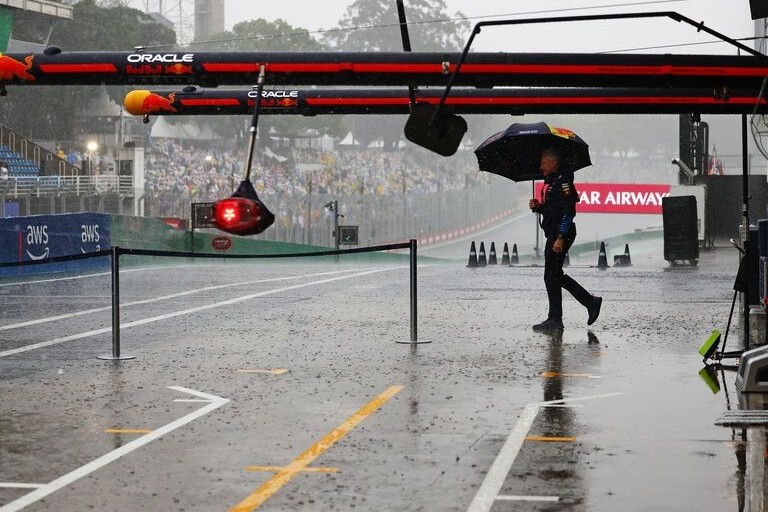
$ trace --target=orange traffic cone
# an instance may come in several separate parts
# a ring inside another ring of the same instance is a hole
[[[495,244],[496,243],[492,242],[491,243],[488,259],[488,264],[491,265],[495,265],[499,262],[497,262],[497,257],[496,253]]]
[[[519,257],[518,253],[517,246],[516,244],[513,244],[513,248],[511,257],[510,258],[510,265],[519,264]]]
[[[481,240],[478,258],[478,262],[479,266],[486,266],[487,264],[486,254],[484,244]]]

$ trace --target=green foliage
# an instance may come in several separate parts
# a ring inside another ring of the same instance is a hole
[[[322,51],[327,49],[323,43],[317,40],[305,29],[292,26],[281,19],[269,22],[263,18],[239,23],[231,30],[215,36],[206,41],[194,41],[193,48],[197,51],[242,51],[249,52],[272,51]],[[261,139],[265,140],[265,134],[274,134],[291,137],[304,134],[305,130],[313,130],[320,134],[343,135],[340,118],[336,116],[325,116],[314,119],[298,118],[294,116],[261,116],[258,122],[258,129]],[[250,124],[250,120],[240,116],[230,117],[207,117],[205,121],[217,133],[227,138],[232,138],[243,132],[243,127]],[[265,83],[265,90],[271,89],[268,74]]]
[[[387,51],[398,52],[403,51],[403,46],[396,1],[391,0],[356,0],[347,9],[337,29],[326,33],[325,41],[332,49],[348,51]],[[405,5],[405,13],[412,51],[439,51],[452,52],[461,50],[465,43],[463,35],[470,27],[466,20],[450,20],[464,17],[460,12],[450,16],[446,13],[446,3],[442,0],[409,0]],[[344,123],[361,143],[366,144],[375,140],[382,140],[385,148],[395,150],[403,136],[403,130],[406,120],[405,116],[345,116]]]
[[[74,6],[72,20],[56,20],[47,42],[44,36],[52,26],[41,22],[42,18],[38,17],[34,27],[27,27],[27,22],[32,21],[32,13],[19,13],[14,23],[14,37],[59,46],[64,51],[126,51],[138,46],[174,45],[175,33],[139,10],[124,7],[106,8],[99,7],[94,0],[83,0]],[[41,139],[74,140],[74,118],[96,95],[95,87],[14,87],[10,86],[8,96],[0,100],[0,112],[6,124],[26,136]],[[107,92],[112,99],[121,104],[128,87],[108,87]]]
[[[103,8],[98,6],[94,0],[82,0],[74,6],[73,19],[59,24],[51,35],[50,44],[60,46],[64,51],[85,50],[116,51],[127,51],[137,46],[148,46],[173,45],[175,41],[175,33],[170,29],[158,23],[150,16],[136,9],[125,7]]]
[[[206,41],[195,40],[192,47],[197,51],[207,50],[212,51],[321,51],[326,49],[325,45],[312,37],[306,29],[293,27],[281,19],[271,22],[261,18],[255,20],[247,21],[236,24],[231,31],[224,32]]]
[[[357,0],[347,8],[343,19],[339,23],[338,30],[330,31],[326,34],[326,40],[329,46],[335,49],[349,51],[403,51],[396,1],[390,0]],[[405,11],[412,51],[456,51],[464,47],[465,41],[463,36],[470,28],[469,22],[463,19],[453,20],[448,18],[463,18],[461,12],[450,16],[446,13],[446,5],[444,0],[410,0],[406,2]]]

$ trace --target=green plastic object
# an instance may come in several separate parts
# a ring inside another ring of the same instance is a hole
[[[709,366],[706,366],[700,370],[698,374],[701,379],[705,382],[714,395],[720,392],[720,385],[718,380],[716,371]]]
[[[719,344],[721,339],[721,335],[720,331],[716,329],[712,331],[712,333],[708,339],[704,343],[699,350],[700,355],[706,360],[710,358],[715,352]]]

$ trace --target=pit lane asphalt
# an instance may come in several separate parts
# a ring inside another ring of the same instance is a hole
[[[305,260],[290,263],[206,264],[123,269],[121,273],[121,351],[135,360],[114,362],[96,359],[111,352],[109,274],[65,279],[39,278],[25,285],[9,278],[0,282],[0,511],[212,511],[216,510],[367,511],[527,511],[756,510],[764,495],[764,429],[737,430],[715,426],[713,421],[738,402],[733,372],[722,372],[717,394],[697,376],[703,365],[697,350],[714,327],[724,330],[731,304],[737,257],[732,248],[704,252],[696,268],[671,269],[657,251],[633,259],[634,267],[597,270],[593,261],[573,261],[569,273],[605,300],[599,321],[587,329],[585,310],[566,297],[563,337],[533,333],[529,326],[546,315],[541,266],[466,268],[466,261],[420,261],[418,295],[418,339],[429,344],[399,344],[410,340],[408,263],[363,264]],[[740,348],[739,314],[735,314],[727,349]]]

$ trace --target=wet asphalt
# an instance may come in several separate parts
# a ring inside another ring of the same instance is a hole
[[[697,267],[670,268],[657,247],[633,258],[633,267],[598,270],[593,260],[573,261],[568,273],[605,301],[596,324],[586,327],[586,311],[568,296],[564,301],[565,329],[561,336],[534,333],[530,326],[547,315],[542,266],[466,268],[466,260],[419,260],[416,344],[412,338],[408,262],[367,263],[318,261],[158,265],[124,268],[120,277],[120,354],[136,358],[117,362],[96,358],[112,354],[110,275],[106,274],[0,281],[0,511],[379,511],[761,511],[764,499],[765,429],[727,428],[713,424],[726,410],[740,407],[733,370],[721,370],[709,384],[698,375],[704,366],[697,350],[713,329],[726,330],[738,255],[729,247],[703,252]],[[741,348],[742,331],[738,304],[727,343],[729,351]]]

